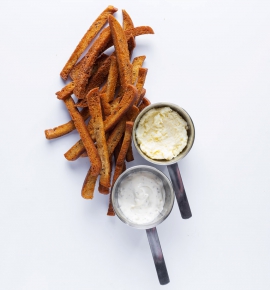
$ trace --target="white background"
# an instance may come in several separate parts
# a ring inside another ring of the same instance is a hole
[[[173,102],[186,109],[193,119],[197,136],[192,150],[179,164],[193,215],[190,220],[182,220],[176,203],[167,221],[157,227],[171,282],[165,289],[205,290],[270,290],[270,199],[269,190],[270,152],[269,148],[270,134],[270,2],[261,0],[217,0],[113,1],[29,1],[10,1],[0,0],[0,11],[1,142],[0,149],[1,196],[0,209],[0,289],[51,290],[111,289],[115,290],[160,289],[145,232],[129,228],[117,218],[106,217],[108,197],[96,192],[92,201],[81,199],[80,190],[90,162],[85,158],[70,163],[62,156],[79,138],[75,132],[53,141],[45,140],[44,129],[52,128],[70,119],[63,103],[54,94],[64,86],[59,74],[68,57],[92,22],[107,5],[111,4],[119,8],[116,18],[122,21],[120,9],[125,8],[133,19],[135,25],[151,25],[156,34],[138,37],[134,56],[145,54],[147,58],[144,65],[149,69],[146,84],[147,96],[152,102],[165,101]],[[148,163],[135,154],[136,160],[127,166]],[[166,168],[157,167],[167,174]]]

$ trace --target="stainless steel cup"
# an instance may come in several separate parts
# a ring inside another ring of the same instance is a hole
[[[187,219],[192,216],[190,208],[183,183],[177,163],[178,161],[186,156],[191,149],[194,142],[195,136],[195,128],[192,120],[188,113],[182,108],[172,103],[161,102],[159,103],[155,103],[150,105],[141,111],[137,117],[134,123],[133,130],[133,141],[136,148],[140,155],[145,159],[151,163],[159,165],[167,165],[167,166],[171,179],[176,197],[180,212],[183,219]],[[154,108],[159,108],[162,107],[169,107],[176,112],[187,122],[188,126],[187,135],[188,133],[188,140],[187,145],[180,154],[171,160],[155,160],[150,158],[141,151],[140,147],[137,142],[136,135],[136,130],[139,122],[142,116],[150,110]]]
[[[123,172],[116,181],[113,187],[112,192],[112,202],[114,210],[119,219],[126,224],[134,228],[139,229],[146,229],[148,239],[155,265],[160,284],[163,285],[169,283],[169,278],[165,262],[162,251],[157,232],[156,226],[162,222],[167,218],[171,211],[173,207],[174,201],[174,195],[173,188],[169,179],[161,172],[155,168],[150,166],[142,165],[138,165],[130,168]],[[156,176],[162,181],[164,189],[165,195],[165,201],[163,209],[155,219],[149,223],[141,224],[137,224],[127,218],[122,211],[120,205],[119,207],[118,198],[119,188],[123,180],[127,178],[131,174],[136,172],[150,172]]]

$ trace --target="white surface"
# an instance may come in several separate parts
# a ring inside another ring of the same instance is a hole
[[[193,214],[191,220],[182,220],[176,205],[166,221],[157,227],[171,282],[165,289],[206,290],[270,290],[270,230],[269,162],[270,48],[270,1],[257,0],[153,1],[50,1],[1,1],[0,3],[1,113],[1,139],[0,267],[0,289],[50,289],[96,289],[159,289],[159,285],[145,232],[129,228],[117,219],[106,217],[108,198],[96,192],[94,200],[88,202],[80,197],[80,189],[89,165],[86,158],[73,162],[67,162],[62,155],[78,138],[76,132],[51,142],[45,139],[44,130],[70,120],[64,106],[54,95],[63,85],[59,73],[75,46],[97,15],[109,4],[128,10],[136,25],[151,25],[156,35],[138,36],[134,55],[147,54],[145,65],[149,70],[146,85],[148,98],[153,102],[166,100],[180,105],[190,113],[196,128],[195,144],[188,156],[179,164]],[[128,165],[146,163],[136,153],[136,161]],[[116,18],[122,19],[119,11]]]

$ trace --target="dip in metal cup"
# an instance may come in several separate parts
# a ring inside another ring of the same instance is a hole
[[[125,171],[119,176],[114,185],[112,191],[112,202],[114,210],[119,219],[126,224],[134,228],[139,229],[146,229],[148,239],[155,265],[160,284],[164,285],[170,282],[165,262],[162,251],[157,232],[156,226],[161,223],[167,218],[171,211],[173,207],[174,201],[174,193],[173,188],[169,179],[161,172],[155,168],[150,166],[142,165],[138,165],[130,168]],[[149,172],[155,175],[162,181],[164,189],[165,195],[165,201],[163,209],[155,219],[149,223],[141,224],[137,224],[126,217],[122,211],[118,201],[118,197],[119,189],[121,182],[125,179],[131,174],[136,172]]]
[[[195,136],[195,128],[192,120],[188,113],[182,108],[172,103],[161,102],[159,103],[152,104],[142,110],[135,120],[133,128],[133,141],[136,148],[140,155],[145,159],[151,163],[159,165],[167,165],[167,166],[172,183],[175,194],[182,218],[187,219],[192,216],[190,208],[184,187],[177,162],[186,156],[191,149],[194,142]],[[137,142],[136,135],[136,130],[142,116],[150,110],[154,108],[159,108],[161,107],[170,107],[174,111],[175,111],[187,122],[188,128],[187,132],[188,136],[188,141],[186,146],[179,155],[171,160],[155,160],[148,157],[140,148]]]

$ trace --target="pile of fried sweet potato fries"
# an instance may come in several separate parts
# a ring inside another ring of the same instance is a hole
[[[135,38],[140,35],[154,33],[151,27],[147,26],[134,27],[132,20],[126,11],[122,9],[123,25],[118,22],[113,15],[118,10],[114,6],[108,6],[98,17],[90,27],[79,43],[62,70],[60,74],[63,80],[72,79],[61,91],[56,93],[58,99],[63,100],[72,118],[69,122],[52,129],[45,130],[46,139],[53,139],[64,135],[76,129],[81,139],[68,150],[64,155],[67,160],[72,161],[82,157],[88,157],[91,165],[84,181],[81,193],[83,198],[93,199],[96,182],[100,174],[98,189],[100,193],[109,194],[112,187],[116,180],[126,168],[125,161],[129,162],[133,160],[131,141],[133,123],[139,112],[151,103],[145,96],[146,91],[144,87],[147,72],[147,68],[141,68],[146,56],[139,56],[130,61],[134,49],[136,45]],[[110,200],[107,214],[113,216],[114,211]],[[103,53],[109,48],[114,46],[115,51],[110,55]],[[82,56],[91,42],[90,47],[83,57]],[[109,22],[108,27],[102,28]],[[111,173],[114,166],[114,174]],[[72,97],[73,93],[76,98]]]

